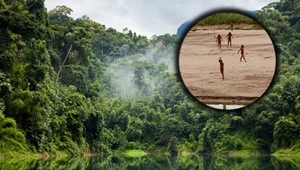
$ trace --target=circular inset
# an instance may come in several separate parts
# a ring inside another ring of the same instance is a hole
[[[219,109],[230,110],[241,108],[252,103],[262,96],[271,83],[275,72],[276,62],[276,56],[274,46],[268,34],[261,25],[251,18],[240,13],[227,11],[215,13],[200,20],[188,31],[183,40],[179,52],[179,68],[182,80],[191,94],[203,103],[211,107]]]

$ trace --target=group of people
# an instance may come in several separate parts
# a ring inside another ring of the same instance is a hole
[[[230,31],[227,35],[228,43],[227,42],[227,47],[230,47],[228,46],[232,47],[232,38],[233,36]],[[216,39],[217,43],[219,48],[221,48],[221,41],[223,41],[223,39],[220,34],[219,34]]]
[[[224,61],[223,63],[221,56],[219,59],[220,67],[220,71],[222,75],[222,80],[224,80]],[[244,54],[244,47],[242,44],[241,46],[237,53],[239,54],[240,51],[241,53],[240,61],[241,63],[243,58],[246,63],[246,60]],[[227,35],[228,42],[227,43],[227,47],[230,47],[228,46],[232,47],[232,38],[233,36],[230,31]],[[220,49],[221,47],[221,41],[223,41],[223,40],[220,34],[217,37],[216,42],[217,40],[218,46]],[[231,31],[233,31],[233,25],[231,22],[230,27],[231,27]]]

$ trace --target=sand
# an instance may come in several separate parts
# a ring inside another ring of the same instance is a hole
[[[227,47],[227,35],[230,30],[215,30],[215,37],[219,34],[222,36],[223,40],[221,49],[218,48],[214,39],[214,31],[206,26],[205,30],[195,29],[187,34],[181,46],[179,58],[179,69],[184,83],[190,92],[201,101],[207,104],[216,104],[220,103],[225,104],[249,104],[256,100],[264,93],[271,83],[275,71],[276,61],[276,57],[274,48],[271,40],[265,30],[233,30],[232,47]],[[244,46],[246,62],[240,62],[240,54],[236,54],[243,43]],[[221,56],[224,63],[224,70],[225,80],[223,80],[220,71],[219,57]],[[214,26],[210,28],[217,28]]]

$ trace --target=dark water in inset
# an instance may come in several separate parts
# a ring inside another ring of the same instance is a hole
[[[52,158],[44,160],[16,159],[6,159],[0,160],[0,170],[15,170],[13,169],[21,170],[96,170],[98,169],[111,170],[177,170],[175,169],[184,170],[260,170],[296,170],[300,169],[300,159],[295,157],[284,157],[282,160],[271,156],[258,156],[238,157],[218,156],[206,155],[178,156],[156,155],[151,155],[138,158],[129,158],[122,156],[115,156],[75,157],[66,157]]]

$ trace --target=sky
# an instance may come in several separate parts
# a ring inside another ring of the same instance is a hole
[[[86,15],[91,19],[104,25],[108,28],[111,27],[121,32],[126,28],[135,32],[139,35],[144,35],[150,38],[154,35],[163,35],[167,33],[172,34],[176,34],[178,27],[185,22],[193,19],[207,12],[224,7],[229,7],[238,8],[242,10],[257,10],[270,3],[278,0],[223,0],[207,0],[209,1],[194,0],[118,0],[45,0],[45,5],[48,11],[59,5],[64,5],[74,10],[70,17],[77,18]]]

